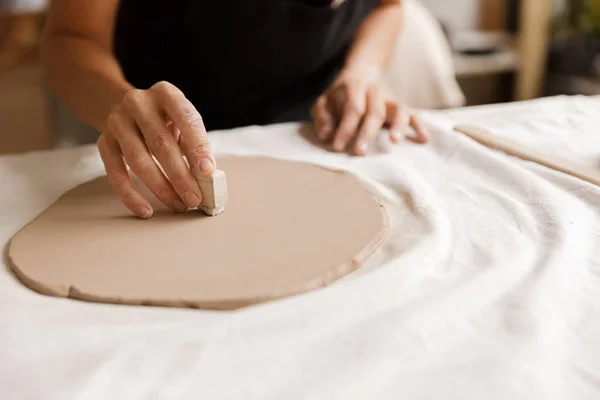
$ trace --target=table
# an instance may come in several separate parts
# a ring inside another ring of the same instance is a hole
[[[82,399],[118,398],[289,399],[494,398],[505,399],[590,399],[599,397],[600,361],[600,189],[571,177],[492,151],[451,130],[455,122],[485,124],[497,134],[523,139],[524,145],[559,146],[572,155],[581,150],[584,163],[600,154],[598,134],[600,99],[562,97],[534,102],[423,114],[432,129],[433,141],[428,147],[407,143],[393,147],[383,137],[370,157],[360,158],[328,153],[307,141],[308,127],[292,124],[245,128],[211,135],[217,152],[256,154],[309,161],[354,172],[371,185],[383,201],[391,223],[389,240],[362,269],[328,288],[234,312],[217,312],[103,305],[41,296],[23,287],[5,268],[0,273],[0,387],[7,398]],[[0,157],[0,243],[6,243],[15,232],[72,186],[102,174],[102,166],[93,146]]]

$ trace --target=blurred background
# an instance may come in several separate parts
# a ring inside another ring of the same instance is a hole
[[[516,101],[551,95],[566,94],[600,95],[600,0],[406,0],[416,11],[409,11],[402,38],[405,43],[399,49],[389,79],[396,93],[401,97],[408,91],[403,84],[411,73],[407,66],[424,53],[430,54],[423,63],[429,63],[431,67],[419,70],[431,71],[431,76],[422,77],[424,84],[417,88],[418,93],[403,99],[415,107],[438,108]],[[65,122],[61,111],[52,95],[46,90],[38,57],[38,46],[48,0],[0,0],[0,154],[16,153],[49,148],[56,145],[55,134]],[[438,71],[451,71],[453,82],[458,82],[459,94],[434,87],[435,75],[445,74]],[[444,92],[448,97],[437,102],[422,100],[428,97],[441,99]],[[419,18],[422,23],[416,24],[410,21]],[[424,30],[423,24],[436,25]]]

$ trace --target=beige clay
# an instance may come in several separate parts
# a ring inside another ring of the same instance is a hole
[[[230,309],[305,292],[328,285],[359,267],[382,244],[388,228],[385,210],[375,195],[353,175],[309,164],[258,157],[219,156],[219,167],[227,174],[228,188],[227,211],[213,219],[194,209],[182,214],[172,213],[146,191],[155,212],[151,219],[143,220],[132,216],[111,189],[104,177],[82,184],[64,195],[53,205],[21,230],[11,241],[8,253],[12,268],[27,286],[44,294],[108,303]]]

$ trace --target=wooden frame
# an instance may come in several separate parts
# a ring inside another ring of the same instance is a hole
[[[480,4],[480,13],[481,17],[480,24],[480,29],[485,30],[506,30],[506,0],[482,0]]]
[[[545,73],[549,39],[549,35],[552,0],[519,0],[519,14],[517,44],[519,63],[515,88],[515,100],[527,100],[541,96]],[[507,0],[481,0],[481,16],[480,27],[484,30],[505,30],[507,26]]]
[[[546,69],[547,57],[550,35],[550,25],[552,0],[521,0],[520,4],[519,37],[518,42],[520,61],[520,65],[516,83],[515,94],[517,100],[526,100],[538,97],[542,94],[542,90]]]

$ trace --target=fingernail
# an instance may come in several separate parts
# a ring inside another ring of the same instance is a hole
[[[201,172],[212,172],[214,168],[214,166],[211,160],[207,158],[203,158],[200,162],[199,164],[199,168]]]
[[[141,209],[140,213],[140,217],[146,219],[150,218],[151,217],[153,213],[152,209],[145,207]]]
[[[188,207],[188,206],[181,201],[180,200],[176,200],[173,204],[173,208],[175,212],[183,212],[187,211]]]
[[[339,140],[334,142],[334,150],[339,152],[344,150],[344,143],[341,141]]]
[[[400,131],[393,131],[391,134],[394,141],[400,141],[402,136]]]
[[[363,154],[366,153],[367,147],[367,143],[363,141],[360,141],[357,145],[357,150],[361,153]]]
[[[200,198],[196,193],[192,192],[188,192],[184,194],[183,198],[185,202],[189,208],[195,208],[199,206],[201,202]]]

